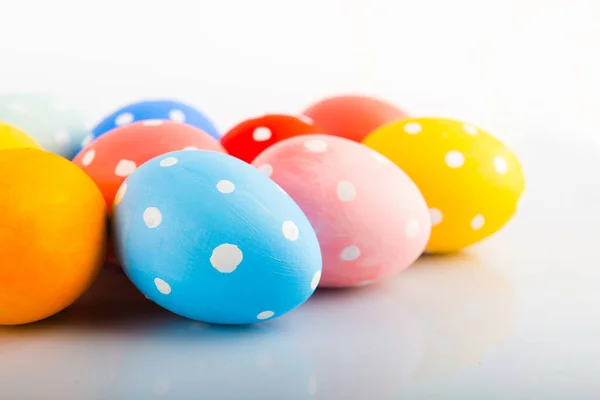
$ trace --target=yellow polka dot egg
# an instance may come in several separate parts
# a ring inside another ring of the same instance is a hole
[[[449,253],[458,251],[491,235],[507,223],[516,211],[518,202],[525,185],[523,172],[517,157],[501,141],[474,125],[450,119],[422,117],[409,119],[389,124],[374,131],[364,139],[363,144],[386,156],[407,173],[419,187],[430,209],[433,230],[426,251],[433,253]]]

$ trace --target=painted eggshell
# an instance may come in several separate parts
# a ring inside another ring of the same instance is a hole
[[[419,187],[431,209],[432,233],[427,248],[429,252],[445,253],[458,251],[487,237],[499,230],[516,212],[518,201],[524,189],[525,183],[523,172],[516,156],[498,140],[478,127],[455,120],[436,118],[415,118],[391,124],[377,130],[365,139],[364,144],[387,156],[410,176]]]
[[[191,106],[178,101],[170,100],[146,100],[127,105],[115,111],[101,120],[85,140],[82,146],[85,146],[100,136],[115,128],[136,122],[148,120],[168,120],[188,124],[200,129],[207,133],[214,138],[219,139],[220,135],[217,129],[211,120],[201,112]]]
[[[28,148],[41,149],[41,146],[32,138],[24,132],[17,128],[13,126],[6,123],[0,121],[0,150],[19,148]]]
[[[358,143],[338,137],[325,135],[308,135],[291,138],[276,144],[263,152],[254,160],[253,165],[268,175],[292,197],[307,215],[318,236],[323,257],[323,275],[321,281],[322,287],[346,287],[374,282],[392,275],[406,268],[420,256],[428,240],[431,226],[427,206],[417,187],[404,172],[383,156]]]
[[[372,131],[386,124],[407,118],[405,112],[382,100],[365,96],[347,95],[327,98],[316,103],[307,108],[303,113],[307,120],[312,120],[315,125],[322,127],[322,133],[338,136],[360,142]]]
[[[75,156],[80,147],[81,142],[87,134],[85,119],[82,113],[71,106],[50,96],[36,93],[11,93],[0,95],[0,120],[19,128],[26,132],[46,150],[69,159]]]
[[[314,125],[310,120],[306,121],[294,116],[273,114],[247,120],[240,123],[230,130],[222,137],[221,142],[229,154],[249,163],[253,161],[256,156],[273,144],[285,139],[295,136],[309,134],[323,133],[321,129]]]
[[[2,220],[0,224],[0,285],[2,292],[0,299],[0,325],[14,325],[38,321],[59,312],[70,305],[86,291],[96,277],[105,259],[107,231],[107,217],[106,206],[101,194],[92,180],[77,167],[63,157],[39,149],[11,149],[0,152],[0,176]]]
[[[91,143],[74,158],[73,162],[82,168],[96,183],[100,189],[106,201],[109,211],[118,190],[125,178],[144,162],[162,154],[177,150],[194,150],[198,149],[225,152],[217,140],[193,126],[164,120],[147,120],[114,129]]]
[[[246,324],[279,317],[306,301],[313,294],[321,275],[322,261],[317,239],[308,220],[296,203],[273,182],[251,166],[229,155],[206,151],[176,151],[156,158],[143,165],[127,178],[120,190],[113,211],[113,230],[115,247],[125,273],[148,298],[172,312],[191,319],[220,324]]]

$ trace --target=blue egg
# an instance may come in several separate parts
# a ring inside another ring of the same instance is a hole
[[[139,121],[156,119],[169,120],[185,123],[196,127],[204,131],[216,139],[220,139],[220,135],[214,124],[202,113],[196,109],[190,106],[180,102],[172,100],[149,100],[130,104],[114,112],[103,119],[91,132],[82,145],[85,146],[91,141],[109,131],[117,127]]]
[[[114,247],[125,272],[135,286],[151,300],[172,312],[191,319],[217,324],[247,324],[279,317],[305,302],[313,293],[321,277],[322,261],[318,240],[307,218],[297,204],[272,180],[250,165],[229,155],[201,150],[184,150],[165,154],[143,164],[126,179],[116,196],[113,217]]]

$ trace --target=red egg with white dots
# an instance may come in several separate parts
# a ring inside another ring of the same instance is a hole
[[[256,156],[273,144],[291,137],[302,135],[323,133],[323,131],[310,120],[304,118],[281,114],[270,114],[255,118],[246,120],[240,123],[227,132],[221,139],[222,144],[229,154],[249,163],[253,161]]]
[[[410,266],[423,252],[430,235],[431,223],[428,207],[421,193],[413,181],[399,168],[387,158],[359,143],[343,138],[326,135],[304,135],[287,139],[272,146],[259,155],[252,164],[269,176],[301,207],[317,234],[323,258],[323,270],[319,287],[349,287],[369,284],[391,276]]]
[[[207,150],[225,153],[224,149],[218,141],[203,131],[190,125],[163,120],[147,120],[116,128],[99,137],[82,150],[72,161],[80,167],[92,178],[101,191],[110,211],[119,188],[125,179],[138,167],[150,159],[169,152],[180,150]]]

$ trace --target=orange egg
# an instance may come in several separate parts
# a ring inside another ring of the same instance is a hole
[[[37,142],[22,131],[13,126],[6,123],[0,121],[0,150],[18,148],[35,148],[40,149],[41,147]]]
[[[95,279],[105,259],[107,240],[107,209],[102,195],[92,180],[78,167],[64,158],[41,150],[24,148],[0,151],[0,209],[2,213],[0,224],[0,325],[16,325],[37,321],[57,313],[69,306],[83,294]]]

